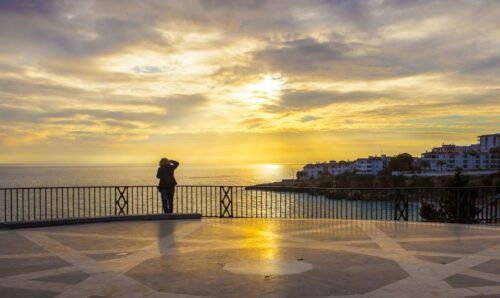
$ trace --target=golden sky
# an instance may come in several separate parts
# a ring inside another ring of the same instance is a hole
[[[462,144],[475,143],[477,135],[500,132],[500,1],[490,1],[350,1],[205,0],[133,1],[12,1],[0,1],[0,163],[7,163],[76,163],[151,162],[165,156],[191,163],[302,163],[335,159],[350,159],[371,154],[408,152],[416,155],[443,142]]]

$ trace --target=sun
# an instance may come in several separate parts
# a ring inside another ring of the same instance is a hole
[[[281,91],[281,90],[283,83],[281,79],[281,77],[278,77],[270,75],[266,75],[262,80],[255,84],[250,86],[255,92],[260,92],[270,94],[275,93]]]
[[[282,170],[283,172],[283,165],[277,164],[261,164],[257,166],[260,172],[265,175],[279,175]]]
[[[258,81],[245,86],[241,93],[245,101],[260,104],[269,104],[280,99],[282,89],[284,85],[284,81],[281,75],[277,74],[274,75],[270,74],[265,75]]]

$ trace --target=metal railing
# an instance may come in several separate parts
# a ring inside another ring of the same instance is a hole
[[[363,189],[276,187],[212,186],[177,186],[174,198],[174,213],[199,213],[205,217],[266,218],[325,218],[383,220],[471,222],[499,223],[500,215],[500,187],[434,188],[369,188]],[[89,186],[81,187],[0,188],[0,223],[107,216],[162,213],[161,196],[155,186]]]

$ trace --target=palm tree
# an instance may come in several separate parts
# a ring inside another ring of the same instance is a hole
[[[440,168],[440,172],[443,172],[443,166],[448,164],[446,162],[442,160],[438,160],[437,164]]]
[[[489,152],[492,154],[500,154],[500,146],[495,147],[491,148],[490,148]]]

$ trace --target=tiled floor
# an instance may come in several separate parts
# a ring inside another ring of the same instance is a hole
[[[7,231],[0,231],[0,297],[152,297],[197,296],[238,297],[270,296],[275,297],[320,297],[331,296],[354,297],[463,297],[473,296],[500,297],[500,227],[473,225],[334,220],[325,219],[309,220],[205,219],[195,220],[105,223]]]

